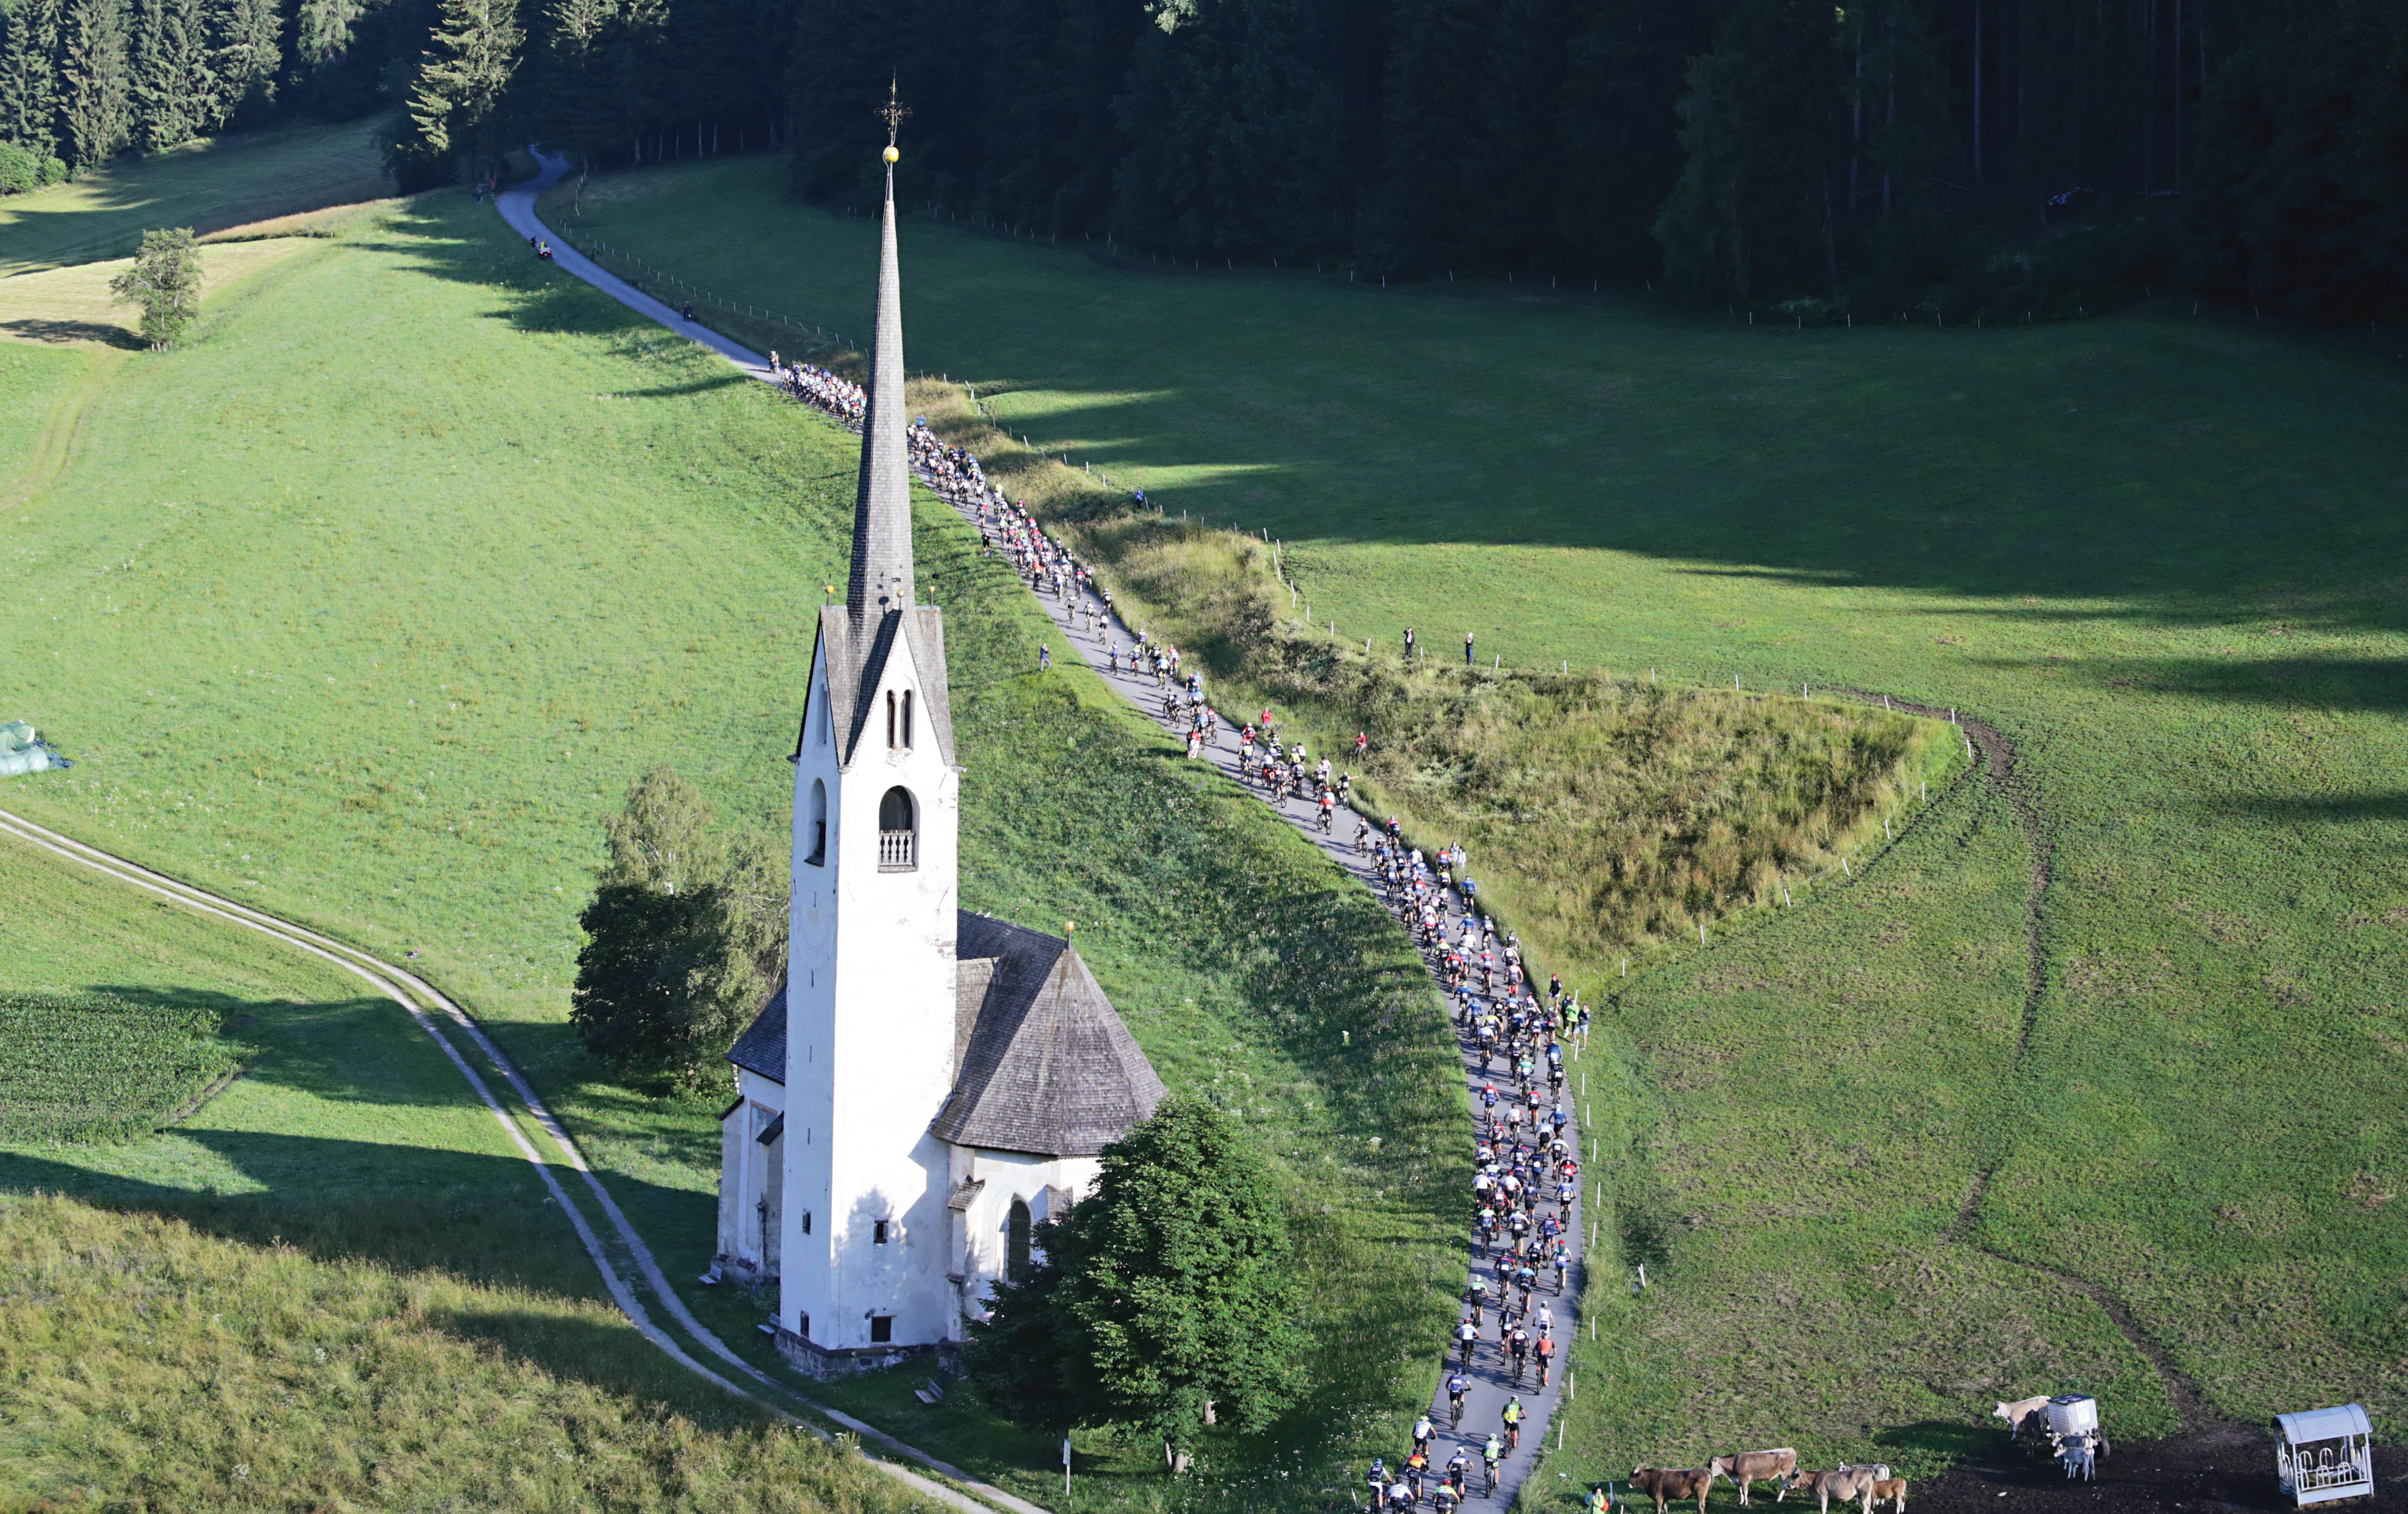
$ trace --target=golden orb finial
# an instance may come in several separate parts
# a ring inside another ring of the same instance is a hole
[[[889,141],[882,154],[884,162],[891,165],[899,161],[899,151],[896,144],[900,122],[910,115],[910,108],[900,106],[896,80],[891,79],[889,100],[878,113],[889,128]]]

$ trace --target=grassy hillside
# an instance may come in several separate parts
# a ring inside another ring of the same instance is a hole
[[[0,517],[0,639],[37,651],[7,664],[0,696],[78,758],[74,770],[10,782],[0,800],[64,831],[403,958],[477,1011],[569,1121],[674,1278],[700,1273],[712,1247],[720,1101],[652,1102],[609,1083],[578,1049],[564,1014],[581,906],[608,813],[637,772],[670,761],[739,820],[783,827],[795,705],[821,591],[842,561],[855,442],[533,260],[489,212],[445,196],[283,259],[171,353],[127,353],[91,402],[74,455],[55,481]],[[948,509],[922,502],[922,579],[947,608],[965,780],[966,903],[1041,925],[1076,918],[1082,949],[1171,1086],[1214,1091],[1255,1128],[1287,1180],[1314,1284],[1312,1393],[1279,1434],[1214,1452],[1229,1489],[1387,1448],[1434,1368],[1458,1244],[1461,1096],[1428,988],[1397,930],[1259,807],[1199,777],[1079,667],[1033,673],[1041,613]],[[894,1428],[1037,1493],[1059,1472],[1052,1445],[956,1409]],[[145,1144],[45,1153],[11,1183],[79,1189],[168,1160]],[[578,1268],[537,1207],[528,1231],[494,1230],[490,1264]],[[399,1209],[396,1221],[439,1237],[501,1224],[499,1197],[462,1199],[473,1223]],[[755,1346],[753,1304],[732,1291],[694,1300],[733,1342]],[[1146,1457],[1095,1449],[1128,1497],[1158,1498]],[[332,1141],[430,1144],[407,1125],[359,1137],[280,1113]],[[387,1071],[323,1069],[373,1107]],[[42,978],[74,988],[116,980],[89,962]],[[312,1182],[294,1170],[272,1184],[306,1211]],[[404,1027],[397,1009],[364,1001],[342,1012]],[[918,1416],[868,1383],[857,1402]],[[339,1191],[357,1164],[327,1166]]]
[[[916,1506],[891,1482],[810,1437],[697,1383],[690,1388],[605,1305],[348,1257],[318,1257],[278,1240],[238,1241],[139,1210],[95,1207],[57,1193],[0,1195],[0,1436],[8,1468],[0,1501],[11,1508],[136,1507],[215,1511],[360,1507],[789,1511],[900,1511]]]
[[[914,364],[973,382],[1003,424],[1188,513],[1277,538],[1318,620],[1392,647],[1408,623],[1441,656],[1476,630],[1481,657],[1746,687],[1854,686],[1977,712],[2012,739],[2017,822],[1998,834],[2000,878],[2036,883],[2037,980],[1969,1000],[1954,964],[2018,954],[2023,920],[1829,906],[1767,930],[1784,973],[1740,976],[1710,953],[1623,992],[1614,1017],[1636,1090],[1679,1085],[1700,1047],[1744,1042],[1781,1019],[1792,1054],[1631,1108],[1635,1186],[1620,1200],[1632,1255],[1669,1234],[1650,1332],[1720,1339],[1710,1198],[1836,1182],[1887,1164],[1874,1224],[1776,1232],[1796,1301],[1760,1322],[1764,1356],[1821,1358],[1846,1393],[1879,1405],[1914,1304],[1854,1293],[1852,1260],[1913,1268],[1936,1245],[1935,1278],[1995,1252],[2028,1265],[1942,1293],[1978,1300],[1971,1368],[1932,1380],[1935,1421],[1970,1424],[1998,1393],[2080,1380],[2108,1316],[2050,1279],[2059,1273],[2099,1288],[2223,1411],[2246,1420],[2307,1398],[2364,1399],[2394,1435],[2408,1418],[2396,1362],[2408,1235],[2389,1202],[2402,1161],[2388,1092],[2408,1030],[2408,804],[2402,797],[2400,455],[2408,391],[2392,353],[2168,313],[2007,332],[1755,330],[1653,303],[1454,284],[1373,289],[1296,272],[1177,273],[923,222],[909,230]],[[580,228],[714,291],[844,329],[867,307],[869,225],[780,202],[781,164],[764,158],[589,183]],[[1738,1145],[1686,1136],[1764,1098],[1819,1107],[1836,1065],[1865,1080],[1864,1107],[1910,1110],[1833,1146],[1802,1146],[1779,1184]],[[1590,1425],[1600,1464],[1692,1454],[1635,1402]],[[1786,1435],[1785,1395],[1743,1380],[1695,1433]],[[1939,1040],[1929,1062],[1887,1059],[1853,1033],[1855,997]],[[2109,1406],[2129,1430],[2171,1425],[2164,1387]],[[1927,1135],[1911,1111],[1937,1105],[1965,1114]],[[2024,1308],[2046,1348],[2009,1347]],[[1898,1426],[1868,1414],[1856,1446]]]
[[[0,913],[0,1004],[22,990],[100,989],[146,1018],[171,1018],[247,1074],[164,1133],[96,1147],[13,1139],[0,1157],[0,1506],[238,1509],[378,1501],[429,1507],[455,1500],[523,1507],[899,1508],[889,1484],[833,1465],[816,1442],[784,1433],[665,1359],[618,1315],[526,1164],[441,1053],[397,1007],[318,963],[0,837],[9,907]],[[11,1078],[43,1061],[46,1026],[10,1021]]]
[[[129,255],[146,228],[186,226],[204,233],[327,206],[376,199],[392,192],[371,136],[372,121],[360,121],[222,136],[148,158],[117,160],[74,180],[0,201],[0,279],[35,269]]]

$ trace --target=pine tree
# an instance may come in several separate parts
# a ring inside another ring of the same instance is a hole
[[[132,126],[132,93],[124,0],[70,0],[62,26],[62,117],[66,129],[69,161],[80,169],[107,161],[127,143]]]
[[[207,22],[209,91],[201,125],[209,130],[229,122],[245,105],[271,100],[275,78],[281,64],[281,20],[276,0],[207,0]]]
[[[1843,93],[1836,12],[1821,0],[1742,0],[1719,26],[1713,51],[1694,60],[1680,107],[1684,172],[1661,208],[1655,234],[1664,250],[1666,275],[1692,293],[1715,297],[1754,297],[1828,288],[1839,278],[1832,183],[1842,151],[1838,134]]]
[[[614,127],[608,109],[605,48],[606,34],[617,12],[612,0],[555,0],[546,14],[541,48],[534,60],[537,123],[546,141],[570,152],[580,164],[588,162]]]
[[[0,51],[0,136],[23,148],[40,161],[52,157],[59,144],[61,12],[64,0],[18,0],[12,8],[6,8],[7,40]]]
[[[515,72],[523,38],[514,0],[445,0],[409,93],[407,109],[417,140],[426,153],[439,158],[465,154],[480,163],[494,160],[501,102]]]
[[[301,0],[295,18],[295,53],[300,62],[314,66],[340,57],[351,45],[352,29],[362,8],[360,0]]]
[[[197,133],[209,87],[199,0],[137,0],[133,57],[133,93],[136,146],[145,152],[162,151],[188,141]]]
[[[1554,210],[1562,244],[1586,250],[1592,269],[1628,280],[1646,278],[1660,267],[1661,250],[1649,233],[1657,212],[1683,172],[1677,108],[1687,60],[1710,50],[1718,7],[1693,0],[1582,0],[1569,24],[1565,81],[1557,105],[1560,138],[1566,145]]]

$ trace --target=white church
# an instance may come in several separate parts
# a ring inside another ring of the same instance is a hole
[[[790,942],[787,978],[731,1050],[738,1096],[724,1116],[717,1252],[724,1270],[778,1286],[777,1343],[789,1361],[818,1375],[842,1372],[961,1342],[996,1280],[1028,1265],[1031,1226],[1073,1203],[1096,1178],[1100,1150],[1154,1111],[1165,1088],[1068,940],[959,908],[957,837],[961,769],[955,758],[941,614],[915,598],[898,267],[890,143],[874,343],[846,603],[822,609],[796,752]]]

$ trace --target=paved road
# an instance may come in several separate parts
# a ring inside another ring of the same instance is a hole
[[[1495,1334],[1493,1308],[1470,1373],[1472,1386],[1459,1430],[1450,1427],[1441,1378],[1432,1384],[1432,1418],[1440,1432],[1432,1462],[1442,1467],[1458,1443],[1471,1450],[1474,1468],[1467,1508],[1507,1509],[1535,1468],[1552,1430],[1563,1377],[1539,1390],[1526,1373],[1519,1385],[1512,1383]],[[658,322],[715,350],[746,376],[775,383],[764,357],[714,332],[681,319],[674,308],[621,280],[558,241],[535,215],[535,197],[566,173],[567,159],[535,153],[543,172],[497,196],[497,211],[520,235],[552,239],[557,265]],[[1162,696],[1150,678],[1109,669],[1106,642],[1115,641],[1125,656],[1134,640],[1129,628],[1108,617],[1092,635],[1075,624],[1077,604],[1047,593],[1038,596],[1064,638],[1105,680],[1140,710],[1162,722]],[[1321,836],[1310,803],[1295,798],[1272,807],[1345,873],[1378,893],[1367,858],[1353,850],[1353,824],[1340,821],[1341,835]],[[1521,1448],[1505,1459],[1495,1496],[1483,1497],[1478,1451],[1486,1435],[1501,1424],[1500,1412],[1510,1396],[1519,1396],[1526,1411]],[[1540,1297],[1555,1313],[1556,1336],[1566,1349],[1580,1327],[1578,1294],[1585,1268],[1576,1264],[1567,1296],[1555,1296],[1542,1285]],[[1244,782],[1238,771],[1237,729],[1225,720],[1217,725],[1206,758],[1234,781]],[[1568,1228],[1576,1259],[1582,1254],[1587,1222],[1584,1184]],[[1476,1275],[1488,1282],[1490,1298],[1498,1296],[1493,1258],[1469,1257],[1465,1285]],[[1460,1046],[1468,1086],[1475,1091],[1490,1079],[1480,1075],[1469,1041]],[[1565,1481],[1545,1501],[1563,1506],[1574,1490]],[[1387,1459],[1399,1464],[1410,1446],[1398,1445]],[[1578,1093],[1581,1074],[1572,1068],[1567,1091]]]
[[[1514,1384],[1496,1336],[1493,1308],[1469,1376],[1473,1382],[1459,1431],[1451,1428],[1441,1383],[1433,1383],[1432,1418],[1440,1433],[1432,1461],[1442,1468],[1457,1443],[1468,1448],[1474,1461],[1469,1508],[1507,1508],[1534,1469],[1549,1435],[1562,1383],[1560,1376],[1544,1390],[1535,1388],[1534,1368]],[[1118,693],[1174,734],[1178,727],[1162,717],[1162,692],[1149,676],[1110,669],[1109,643],[1118,646],[1124,669],[1135,637],[1117,619],[1105,619],[1094,634],[1082,628],[1077,599],[1037,594],[1067,642]],[[1335,834],[1321,834],[1312,804],[1296,797],[1275,805],[1258,785],[1246,785],[1341,869],[1376,893],[1380,891],[1367,858],[1353,847],[1354,824],[1343,809]],[[1510,1396],[1519,1396],[1526,1411],[1521,1450],[1506,1458],[1494,1499],[1482,1498],[1479,1450],[1487,1435],[1501,1426],[1500,1412]],[[1537,1299],[1551,1308],[1556,1320],[1556,1336],[1566,1351],[1580,1324],[1578,1295],[1584,1270],[1576,1264],[1566,1296],[1556,1296],[1543,1281]],[[1220,719],[1203,760],[1240,784],[1237,726]],[[1468,1086],[1475,1091],[1491,1080],[1507,1092],[1502,1077],[1482,1077],[1469,1041],[1460,1043]],[[1477,1275],[1488,1283],[1490,1298],[1498,1296],[1492,1257],[1471,1257],[1465,1281]],[[1585,1181],[1583,1201],[1576,1205],[1569,1229],[1576,1260],[1585,1240]],[[1575,1094],[1580,1087],[1580,1069],[1570,1067],[1567,1089]],[[1400,1444],[1387,1459],[1394,1467],[1411,1447]],[[1568,1497],[1571,1484],[1563,1481],[1559,1488]]]

